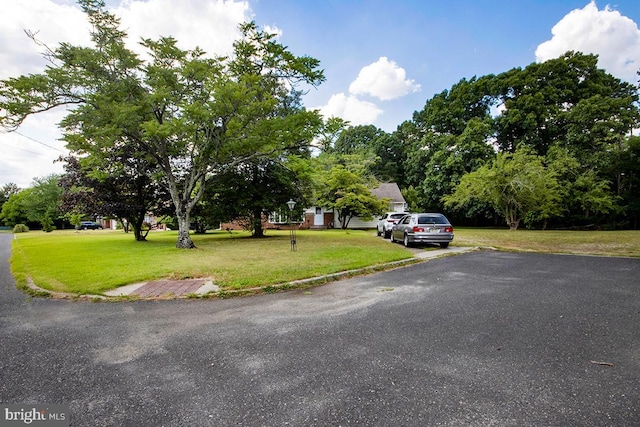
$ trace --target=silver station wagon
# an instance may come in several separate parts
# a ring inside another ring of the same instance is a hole
[[[408,247],[414,244],[422,243],[423,244],[438,244],[443,248],[447,248],[449,244],[454,238],[453,228],[448,219],[443,215],[439,213],[415,213],[406,215],[395,224],[392,228],[390,238],[391,242],[401,242]]]

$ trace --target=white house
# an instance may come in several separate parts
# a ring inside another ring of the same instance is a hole
[[[313,206],[305,211],[305,222],[304,227],[314,229],[323,229],[339,227],[338,213],[320,206]],[[390,199],[388,212],[404,212],[407,208],[407,204],[397,184],[395,183],[383,183],[376,188],[371,190],[371,193],[381,199]],[[377,228],[378,217],[370,221],[365,221],[357,217],[353,217],[349,223],[349,229],[360,229]]]

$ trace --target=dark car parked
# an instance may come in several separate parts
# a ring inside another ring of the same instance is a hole
[[[448,219],[443,215],[439,213],[417,213],[407,215],[398,221],[392,228],[390,238],[391,242],[402,241],[405,246],[409,246],[417,243],[429,243],[438,244],[443,248],[447,248],[449,244],[454,238],[453,228]]]
[[[102,229],[103,227],[99,224],[95,222],[91,221],[82,221],[79,226],[74,227],[79,230],[96,229]]]

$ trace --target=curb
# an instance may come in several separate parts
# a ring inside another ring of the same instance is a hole
[[[80,295],[70,293],[50,291],[39,287],[33,282],[31,278],[27,278],[27,292],[34,296],[77,301],[108,302],[137,301],[170,300],[184,299],[227,298],[285,291],[295,289],[302,289],[320,285],[352,277],[390,270],[438,258],[453,256],[474,251],[491,249],[493,248],[465,247],[449,247],[451,248],[427,251],[408,248],[414,252],[414,257],[392,262],[305,279],[238,290],[222,290],[210,280],[204,283],[196,292],[178,296],[167,293],[166,295],[150,297],[140,297],[134,292],[149,282],[144,282],[127,285],[108,291],[101,295],[86,294]]]

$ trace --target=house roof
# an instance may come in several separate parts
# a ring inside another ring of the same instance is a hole
[[[393,202],[402,203],[406,202],[397,184],[395,183],[381,183],[378,188],[372,189],[371,193],[379,198],[384,199],[389,199]]]

